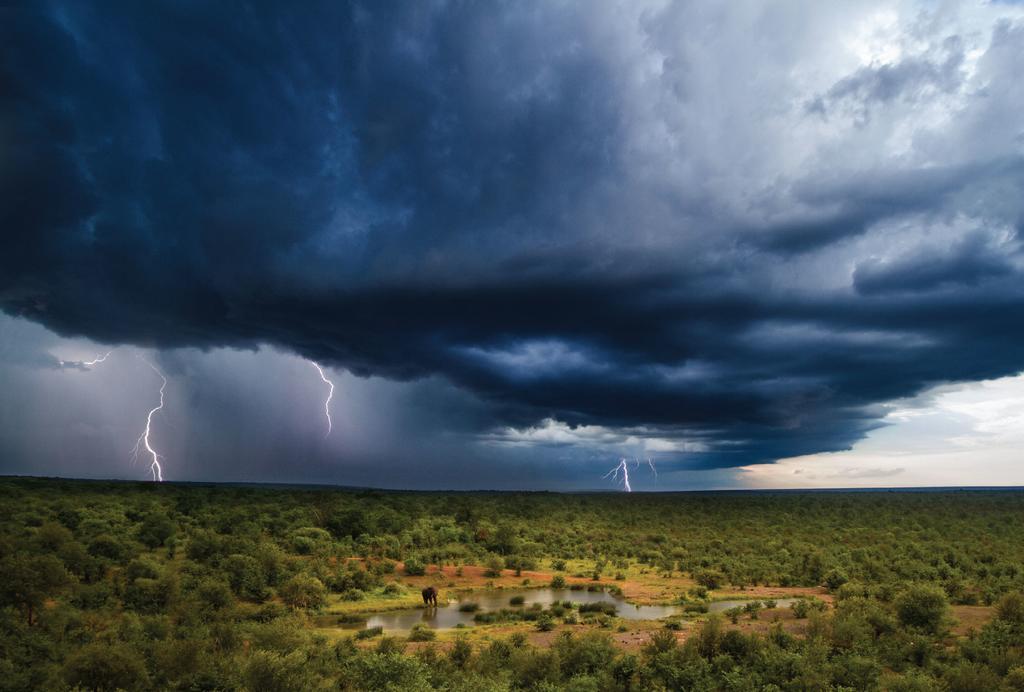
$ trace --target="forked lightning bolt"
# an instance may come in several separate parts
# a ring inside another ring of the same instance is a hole
[[[324,404],[327,423],[327,431],[324,436],[325,438],[331,434],[332,430],[332,421],[330,413],[330,403],[332,399],[334,391],[334,383],[326,377],[324,371],[319,364],[313,361],[309,361],[318,372],[321,378],[329,387],[329,392]]]
[[[623,487],[626,492],[630,492],[632,491],[629,478],[629,473],[626,459],[622,458],[617,466],[602,477],[607,479],[610,475],[613,480],[618,480],[621,471]]]
[[[68,367],[74,367],[81,368],[90,367],[102,363],[111,355],[112,351],[108,351],[107,353],[101,356],[98,356],[92,360],[88,361],[68,361],[60,360],[58,361],[61,368]]]
[[[629,475],[628,464],[629,460],[622,457],[617,465],[602,477],[606,479],[610,477],[614,481],[620,481],[620,475],[623,488],[626,492],[632,492]],[[655,478],[657,480],[657,471],[652,459],[648,457],[646,462]],[[640,460],[634,457],[634,469],[639,468]]]
[[[145,427],[138,440],[133,451],[133,462],[136,461],[143,449],[151,456],[152,460],[150,467],[154,481],[163,481],[160,460],[161,456],[151,447],[150,436],[153,416],[163,408],[165,388],[167,384],[167,379],[159,369],[152,363],[146,360],[142,359],[161,379],[162,383],[159,390],[159,404],[150,410],[147,416]]]

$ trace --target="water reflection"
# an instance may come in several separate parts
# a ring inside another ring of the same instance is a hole
[[[324,616],[319,619],[322,625],[353,629],[380,627],[385,631],[409,631],[413,626],[421,623],[435,629],[450,629],[460,625],[473,626],[475,613],[499,611],[503,608],[528,608],[534,605],[546,607],[556,602],[570,601],[576,604],[599,603],[611,603],[616,606],[618,617],[629,620],[655,620],[684,613],[682,607],[670,605],[635,605],[611,594],[599,591],[542,588],[538,589],[515,589],[486,591],[464,596],[461,602],[453,602],[434,608],[420,608],[382,612],[370,615],[365,621],[347,623],[339,621],[338,616]],[[708,604],[708,612],[723,612],[733,607],[746,605],[750,600],[716,601]],[[474,612],[465,612],[458,610],[461,603],[476,603],[480,607]],[[797,598],[776,599],[776,607],[789,607]],[[522,598],[521,605],[511,606],[512,597]]]

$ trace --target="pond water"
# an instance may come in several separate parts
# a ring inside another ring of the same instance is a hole
[[[481,592],[464,596],[463,602],[454,602],[431,609],[422,608],[382,612],[370,615],[365,622],[339,623],[336,616],[321,616],[320,621],[324,624],[354,629],[381,627],[386,631],[405,631],[420,623],[436,629],[454,628],[458,625],[473,626],[475,613],[459,611],[459,604],[471,602],[479,605],[478,612],[490,612],[508,608],[526,608],[535,604],[547,606],[557,601],[570,601],[577,604],[594,603],[612,603],[618,608],[618,617],[635,620],[653,620],[681,613],[677,606],[640,606],[631,604],[608,593],[579,590],[542,588],[538,589],[522,589]],[[523,604],[519,606],[510,606],[510,599],[515,596],[523,597]]]
[[[742,607],[753,600],[760,600],[758,599],[749,599],[745,600],[732,600],[712,602],[708,604],[708,613],[714,613],[723,612],[735,607]],[[790,607],[797,599],[793,598],[780,598],[776,600],[776,608]]]
[[[577,604],[596,603],[611,603],[617,607],[617,616],[629,620],[655,620],[683,613],[681,607],[670,605],[635,605],[608,593],[582,590],[540,588],[536,589],[514,589],[489,591],[466,595],[461,602],[454,601],[436,608],[421,608],[387,611],[369,615],[365,620],[354,622],[342,622],[338,616],[325,615],[318,618],[320,626],[353,629],[380,627],[385,631],[407,631],[417,624],[422,623],[433,629],[444,629],[453,628],[461,624],[468,627],[475,624],[474,616],[478,612],[492,612],[507,608],[527,608],[532,605],[548,606],[555,602],[570,601]],[[745,605],[750,600],[732,600],[708,603],[709,612],[723,612],[733,607]],[[477,603],[480,608],[475,612],[463,612],[459,610],[460,603]],[[777,607],[789,607],[796,599],[790,598],[776,599]],[[516,596],[523,597],[523,605],[512,606],[509,601]]]

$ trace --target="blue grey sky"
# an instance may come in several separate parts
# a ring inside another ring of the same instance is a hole
[[[1021,232],[1024,227],[1024,7],[1006,3],[659,3],[303,3],[298,5],[42,2],[4,8],[0,31],[0,394],[0,473],[145,478],[149,467],[129,454],[159,397],[160,371],[169,381],[150,430],[166,479],[319,482],[392,487],[565,489],[621,487],[603,474],[627,457],[634,489],[749,486],[962,484],[1015,474],[1012,439],[991,431],[1014,417],[1023,310]],[[325,384],[310,362],[320,363],[336,385],[326,438]]]

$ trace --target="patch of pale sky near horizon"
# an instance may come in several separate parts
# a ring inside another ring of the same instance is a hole
[[[870,433],[848,451],[794,457],[771,464],[743,467],[735,470],[736,485],[754,488],[788,488],[1024,485],[1024,374],[987,381],[938,387],[910,400],[890,403],[884,427]]]

